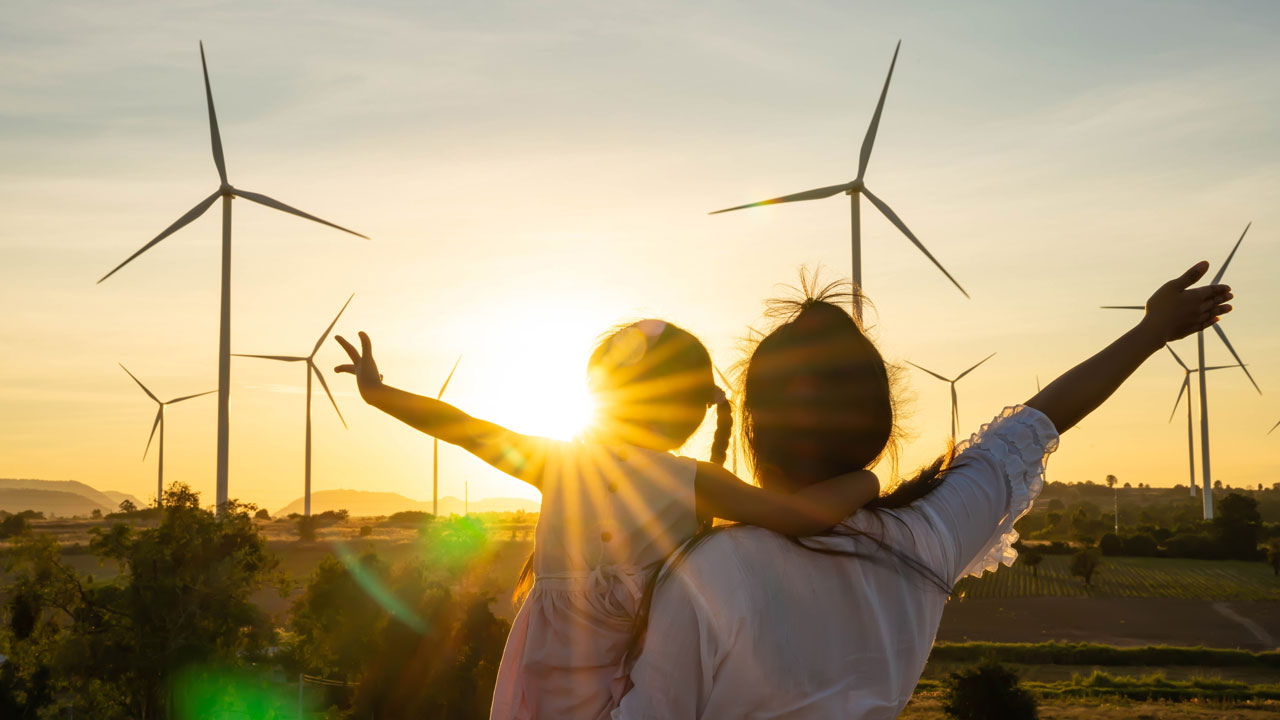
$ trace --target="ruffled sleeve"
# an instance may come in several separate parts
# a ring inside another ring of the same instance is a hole
[[[1017,551],[1011,546],[1020,538],[1014,524],[1028,512],[1044,486],[1046,457],[1057,449],[1059,436],[1052,422],[1042,412],[1023,405],[1008,408],[958,447],[954,467],[972,464],[985,465],[996,473],[995,481],[1003,483],[1005,502],[998,522],[991,531],[989,539],[978,547],[959,576],[971,575],[980,576],[986,571],[995,571],[1000,564],[1011,565],[1017,557]]]

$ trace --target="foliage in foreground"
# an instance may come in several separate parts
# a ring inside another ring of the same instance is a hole
[[[944,683],[945,695],[943,710],[950,717],[960,720],[1033,720],[1037,718],[1036,703],[1034,697],[1019,685],[1017,674],[996,662],[988,660],[975,666],[951,673]]]
[[[95,582],[64,563],[52,536],[31,534],[18,541],[4,567],[11,579],[0,648],[8,659],[0,676],[0,705],[5,717],[34,717],[52,703],[73,706],[82,717],[151,719],[173,717],[173,674],[193,665],[242,669],[262,657],[273,636],[273,629],[250,596],[263,585],[277,581],[276,562],[248,516],[253,508],[230,501],[221,517],[199,506],[199,496],[184,485],[175,484],[166,492],[162,519],[156,527],[138,531],[126,523],[95,529],[89,550],[103,562],[117,562],[121,573],[109,582]]]

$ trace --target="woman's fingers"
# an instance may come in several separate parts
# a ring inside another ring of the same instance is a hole
[[[358,335],[361,342],[361,356],[366,357],[371,356],[371,342],[369,336],[364,331],[360,331]]]
[[[334,373],[346,373],[355,374],[356,372],[355,366],[351,364],[347,364],[334,367]]]
[[[342,347],[346,352],[353,363],[359,363],[361,359],[360,355],[350,343],[346,339],[339,335],[334,338]]]
[[[1201,261],[1193,266],[1181,275],[1168,283],[1180,289],[1188,288],[1207,273],[1209,266],[1208,261]]]

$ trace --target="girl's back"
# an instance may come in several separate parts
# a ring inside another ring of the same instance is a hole
[[[543,497],[533,556],[534,584],[513,623],[495,689],[491,718],[606,718],[619,701],[626,682],[623,660],[648,575],[672,550],[697,530],[695,487],[696,460],[631,446],[563,442],[549,448],[542,488]]]

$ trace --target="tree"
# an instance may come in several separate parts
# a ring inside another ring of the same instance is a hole
[[[1096,572],[1101,564],[1101,555],[1097,549],[1087,548],[1074,554],[1071,559],[1070,571],[1073,575],[1081,577],[1086,587],[1090,587],[1092,577]]]
[[[267,582],[277,581],[276,563],[248,516],[252,507],[229,502],[222,517],[200,507],[198,494],[176,482],[165,494],[160,524],[140,532],[125,522],[94,529],[90,549],[102,561],[116,561],[122,572],[110,582],[97,582],[64,564],[52,536],[27,536],[10,556],[7,568],[12,583],[6,592],[25,597],[36,609],[11,614],[5,653],[13,657],[32,656],[46,658],[54,687],[85,717],[150,719],[170,717],[170,682],[176,673],[195,666],[238,667],[260,655],[273,636],[269,620],[250,597]]]
[[[125,514],[134,512],[137,510],[137,506],[130,500],[126,498],[119,503],[118,511]]]
[[[960,720],[1035,720],[1038,716],[1035,700],[1027,691],[1019,686],[1017,674],[998,663],[988,660],[976,666],[951,673],[945,682],[945,699],[943,709],[948,716]]]
[[[260,508],[262,509],[258,509],[254,515],[254,519],[258,520],[269,521],[271,520],[270,513],[264,508]]]
[[[1216,536],[1224,554],[1228,557],[1243,560],[1256,560],[1258,556],[1258,544],[1261,527],[1261,519],[1256,498],[1238,493],[1229,493],[1219,503],[1213,523]]]
[[[1041,552],[1033,548],[1028,548],[1022,552],[1023,562],[1033,570],[1033,577],[1038,578],[1038,567],[1043,561],[1044,557]]]
[[[1267,561],[1273,569],[1273,573],[1280,578],[1280,538],[1274,538],[1268,543]]]
[[[1123,554],[1124,546],[1123,540],[1115,533],[1108,532],[1102,535],[1098,543],[1098,549],[1103,555],[1110,556],[1115,556]]]

